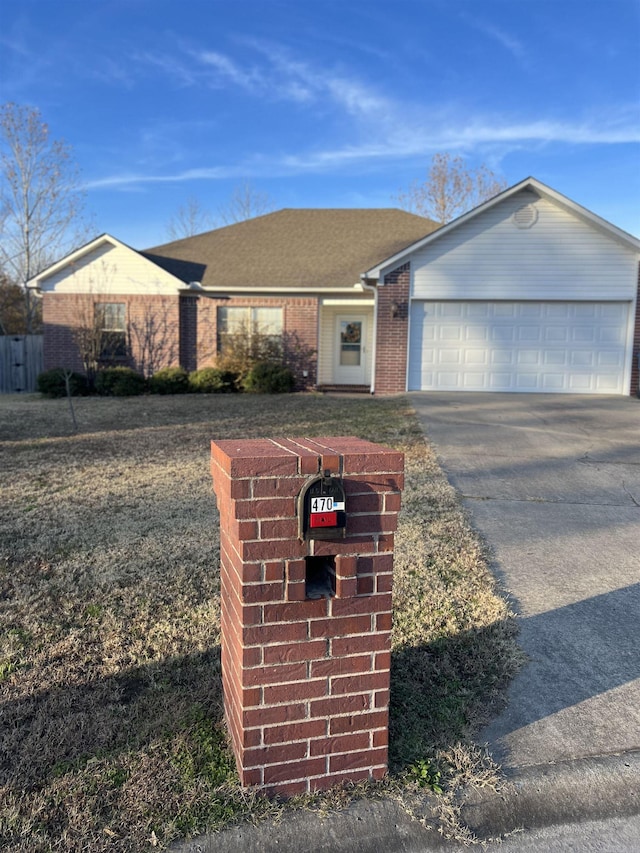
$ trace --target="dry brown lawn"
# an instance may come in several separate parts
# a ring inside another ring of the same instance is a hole
[[[218,521],[209,473],[209,443],[212,438],[354,434],[405,450],[407,482],[397,541],[391,738],[391,788],[416,786],[419,767],[439,772],[444,789],[471,778],[482,779],[486,769],[469,739],[501,700],[507,683],[519,663],[513,621],[487,567],[485,558],[405,399],[336,398],[302,395],[275,397],[191,396],[75,400],[79,432],[74,435],[66,401],[0,396],[0,848],[7,851],[142,851],[229,821],[272,815],[275,805],[239,788],[222,721],[219,654]]]

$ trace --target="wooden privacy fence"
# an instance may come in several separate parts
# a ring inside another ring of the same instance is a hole
[[[16,336],[0,336],[0,393],[33,392],[37,390],[36,382],[38,374],[43,371],[43,335]]]

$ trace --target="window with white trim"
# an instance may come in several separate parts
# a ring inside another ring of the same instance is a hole
[[[126,312],[126,303],[95,303],[95,314],[96,328],[100,334],[100,359],[121,359],[127,357]]]
[[[230,339],[234,337],[243,336],[248,340],[261,338],[275,346],[281,343],[283,331],[283,308],[277,307],[218,306],[217,311],[217,350],[219,354],[224,354]]]

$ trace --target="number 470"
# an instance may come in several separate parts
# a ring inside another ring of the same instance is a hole
[[[329,512],[333,510],[333,497],[329,496],[323,496],[321,497],[313,497],[311,500],[311,512],[316,513]]]

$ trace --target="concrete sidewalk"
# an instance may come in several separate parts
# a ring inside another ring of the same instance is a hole
[[[520,642],[531,660],[511,684],[508,708],[478,736],[502,765],[508,779],[498,794],[468,791],[462,810],[463,821],[482,839],[516,831],[605,820],[598,830],[606,835],[613,818],[623,822],[612,845],[588,849],[640,850],[624,840],[634,831],[625,816],[640,814],[640,401],[634,398],[545,395],[431,393],[411,395],[412,402],[451,482],[460,491],[474,527],[484,536],[494,556],[494,569],[509,594],[521,624]],[[244,853],[297,850],[313,853],[416,853],[457,848],[406,815],[394,802],[367,800],[326,818],[305,813],[291,813],[277,826],[241,827],[179,845],[181,853]],[[548,840],[530,847],[526,834],[508,839],[502,850],[554,849]],[[584,840],[574,847],[570,838],[562,849],[587,849]]]

